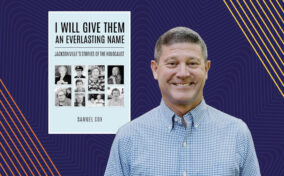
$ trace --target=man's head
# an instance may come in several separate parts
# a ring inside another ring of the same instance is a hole
[[[66,97],[65,92],[64,90],[59,90],[57,93],[57,97],[59,102],[64,102]]]
[[[58,71],[61,76],[62,76],[66,75],[67,71],[67,67],[63,65],[62,65],[58,67]]]
[[[78,89],[82,89],[83,87],[83,80],[79,79],[77,80],[76,81],[76,86]]]
[[[159,85],[162,95],[164,101],[173,105],[197,105],[202,100],[203,94],[203,90],[210,66],[210,61],[207,60],[207,50],[206,45],[197,32],[185,27],[178,27],[170,30],[163,34],[158,40],[155,47],[155,55],[154,53],[155,60],[151,60],[151,66],[155,80],[158,80]]]
[[[97,96],[97,100],[100,100],[101,99],[101,95],[99,93]]]
[[[112,70],[112,75],[116,76],[117,75],[119,74],[119,68],[117,67],[113,67]]]
[[[82,66],[76,66],[75,69],[78,77],[82,76],[83,68]]]

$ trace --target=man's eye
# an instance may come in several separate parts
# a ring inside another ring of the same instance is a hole
[[[169,65],[173,66],[177,64],[174,62],[169,62],[168,65]]]
[[[188,64],[190,65],[197,65],[197,63],[193,62],[191,63]]]

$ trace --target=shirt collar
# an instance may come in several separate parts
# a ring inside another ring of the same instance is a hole
[[[201,123],[207,108],[207,105],[204,99],[204,97],[199,105],[198,105],[193,109],[184,115],[184,118],[187,123],[192,119],[194,127],[196,127],[197,128],[200,124]],[[176,122],[179,123],[181,123],[181,118],[177,115],[165,104],[163,100],[161,100],[160,107],[160,111],[162,115],[162,123],[163,123],[170,129],[172,129],[174,126],[175,121],[174,118],[176,118]]]

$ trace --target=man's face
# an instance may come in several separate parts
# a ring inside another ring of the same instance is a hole
[[[58,94],[58,99],[61,103],[62,102],[65,100],[65,96],[64,92],[60,91]]]
[[[113,67],[112,72],[113,75],[118,75],[119,70],[118,67]]]
[[[158,82],[164,101],[172,104],[185,105],[194,104],[200,102],[203,96],[203,89],[208,75],[208,71],[210,67],[210,61],[205,61],[201,51],[201,47],[199,44],[185,43],[175,43],[169,46],[163,45],[161,55],[157,64],[155,60],[151,62],[151,66],[153,73],[154,77]]]
[[[97,99],[100,100],[101,99],[101,95],[99,95],[101,94],[97,95]]]
[[[62,77],[63,76],[65,75],[67,71],[65,67],[64,66],[60,66],[59,68],[58,66],[58,71]]]
[[[82,70],[78,69],[76,71],[78,77],[79,75],[79,78],[82,74]]]
[[[83,87],[83,82],[79,82],[81,81],[77,82],[76,86],[77,86],[78,89],[82,89]]]

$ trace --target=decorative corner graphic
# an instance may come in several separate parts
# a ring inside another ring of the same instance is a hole
[[[241,30],[250,44],[253,49],[267,72],[281,94],[284,99],[284,74],[283,72],[284,68],[283,55],[284,57],[283,46],[283,33],[284,35],[283,26],[284,25],[283,14],[281,17],[280,13],[284,14],[284,10],[278,0],[274,1],[265,2],[265,0],[247,1],[235,1],[237,2],[223,0],[223,1]]]
[[[1,138],[0,143],[1,149],[0,158],[1,156],[1,161],[0,165],[1,169],[5,175],[47,175],[61,175],[44,148],[23,114],[16,103],[8,90],[0,78],[0,113],[1,119],[0,123],[1,127],[0,134]]]

